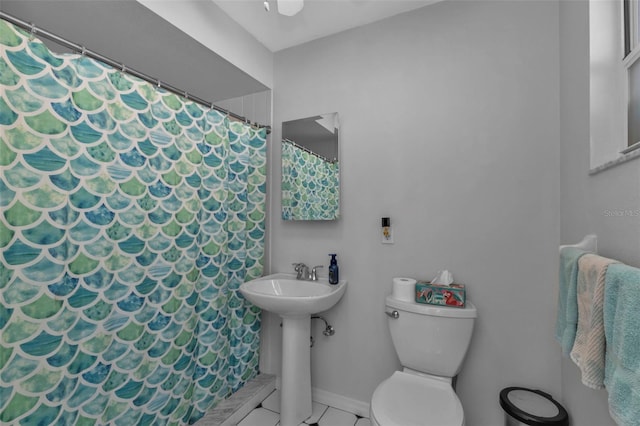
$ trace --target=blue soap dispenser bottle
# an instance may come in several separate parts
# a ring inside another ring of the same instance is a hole
[[[331,257],[331,259],[328,271],[329,278],[328,279],[330,284],[338,284],[339,280],[339,269],[336,258],[337,254],[329,254]]]

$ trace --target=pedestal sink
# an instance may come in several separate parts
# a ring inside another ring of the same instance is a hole
[[[321,278],[317,281],[296,280],[292,274],[274,274],[244,283],[240,287],[240,291],[247,299],[260,308],[277,314],[282,318],[283,332],[280,426],[297,426],[312,415],[310,359],[310,315],[328,310],[338,302],[346,290],[347,282],[342,280],[336,285],[329,284],[327,280]]]

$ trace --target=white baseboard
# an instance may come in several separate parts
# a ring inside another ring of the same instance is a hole
[[[317,402],[323,404],[339,409],[364,417],[369,417],[369,403],[353,399],[317,388],[312,388],[312,399]]]
[[[353,399],[331,392],[313,387],[312,390],[312,397],[313,401],[355,414],[364,417],[369,418],[370,412],[370,403]],[[281,389],[281,383],[280,376],[277,376],[276,381],[276,389]]]

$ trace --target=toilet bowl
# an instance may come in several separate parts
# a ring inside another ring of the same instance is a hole
[[[386,300],[386,313],[388,317],[388,323],[394,347],[403,367],[403,371],[397,371],[377,386],[373,394],[370,405],[370,420],[373,426],[464,426],[465,422],[463,407],[452,385],[454,377],[459,373],[471,340],[474,322],[477,315],[475,306],[468,300],[464,308],[425,305],[411,302],[397,300],[390,296]]]
[[[373,426],[423,426],[427,425],[442,426],[464,426],[464,412],[460,401],[450,384],[438,379],[423,377],[406,372],[396,371],[393,375],[381,383],[376,389],[371,399],[370,419]]]

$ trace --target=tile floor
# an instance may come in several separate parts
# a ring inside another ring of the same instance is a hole
[[[371,426],[370,420],[342,410],[318,403],[314,401],[312,416],[299,426],[308,426],[312,425],[323,426]],[[274,390],[262,403],[239,422],[237,426],[279,426],[280,395],[279,390]]]

